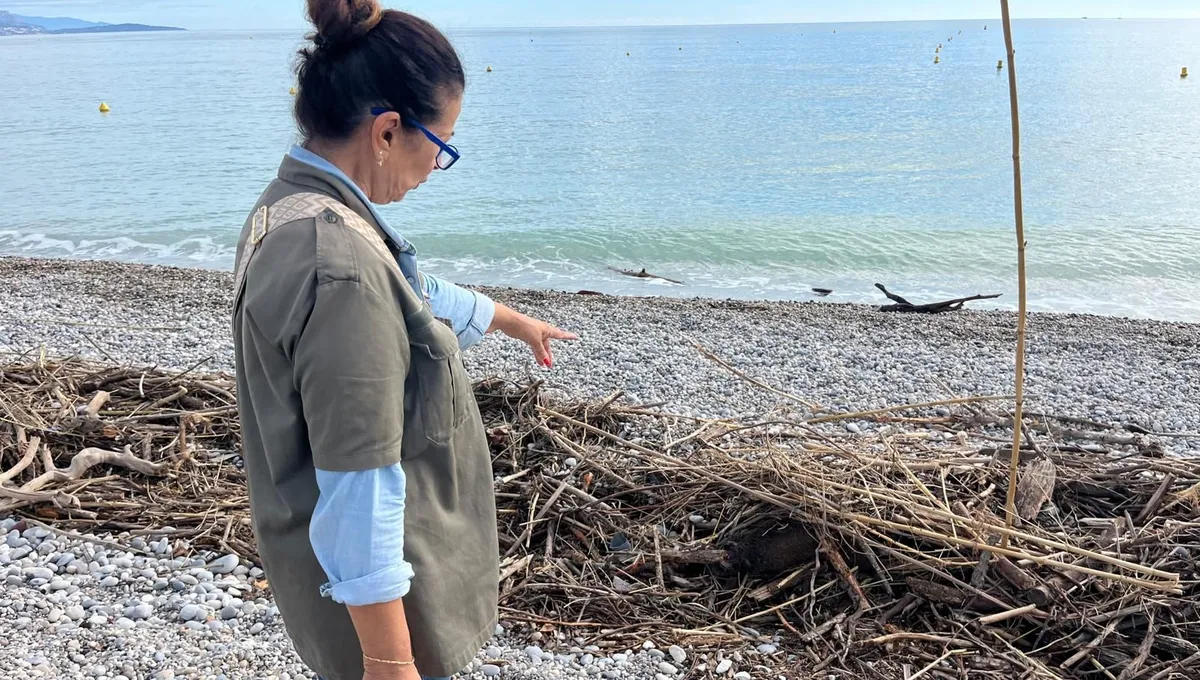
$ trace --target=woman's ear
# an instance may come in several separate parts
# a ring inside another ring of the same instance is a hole
[[[394,131],[398,129],[400,124],[400,116],[395,112],[389,112],[376,117],[373,126],[373,134],[376,135],[376,139],[382,139],[388,146],[392,145],[395,138]]]

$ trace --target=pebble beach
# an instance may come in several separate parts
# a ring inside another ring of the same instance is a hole
[[[579,334],[579,341],[557,345],[553,369],[537,368],[524,344],[492,336],[466,354],[467,368],[475,378],[541,379],[557,396],[601,399],[620,389],[630,403],[659,404],[664,411],[702,417],[757,417],[811,402],[831,411],[849,412],[962,397],[1011,394],[1015,314],[972,310],[937,316],[885,314],[867,306],[821,302],[760,302],[578,295],[574,293],[490,288],[483,291],[510,306]],[[10,642],[0,661],[0,677],[91,678],[118,680],[149,678],[311,678],[292,651],[274,604],[252,585],[263,573],[235,556],[192,551],[168,533],[95,537],[64,533],[0,517],[0,635]],[[0,258],[0,358],[33,351],[168,367],[233,372],[229,327],[232,276],[227,272],[105,262]],[[1027,405],[1033,411],[1143,428],[1163,435],[1169,454],[1200,455],[1200,325],[1065,314],[1034,314],[1029,321]],[[558,640],[552,653],[509,637],[503,627],[462,677],[588,678],[665,680],[687,677],[765,678],[763,662],[777,652],[770,643],[723,658],[702,658],[690,651],[649,640],[639,648],[617,651],[588,647],[583,640]],[[854,432],[872,425],[852,420],[836,425]]]

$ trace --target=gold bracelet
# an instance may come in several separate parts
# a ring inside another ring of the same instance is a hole
[[[408,661],[399,661],[375,658],[369,656],[364,653],[362,658],[366,661],[383,664],[399,666],[404,666],[415,665],[415,658]]]

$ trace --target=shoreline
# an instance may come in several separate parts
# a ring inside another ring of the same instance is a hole
[[[701,355],[693,340],[740,371],[778,389],[833,410],[850,412],[964,396],[1012,394],[1015,313],[973,309],[933,316],[883,313],[870,306],[842,303],[723,300],[692,298],[593,296],[542,290],[480,287],[482,291],[518,309],[580,334],[579,342],[556,344],[556,364],[550,371],[536,367],[525,345],[495,334],[464,355],[472,377],[541,378],[550,387],[575,397],[602,398],[620,389],[634,403],[666,402],[663,408],[686,416],[749,417],[796,404],[746,381]],[[0,351],[16,352],[44,345],[51,354],[71,354],[184,369],[203,361],[204,370],[233,371],[229,322],[232,276],[229,272],[103,261],[0,257]],[[1172,434],[1200,432],[1200,324],[1075,314],[1035,313],[1029,316],[1027,390],[1030,410],[1138,426]],[[1179,449],[1200,448],[1200,437],[1174,439]]]
[[[784,299],[745,297],[724,297],[693,295],[666,295],[656,292],[641,295],[595,291],[584,286],[576,290],[550,288],[458,283],[463,286],[483,292],[494,297],[550,296],[561,295],[565,296],[670,302],[700,302],[755,306],[815,305],[825,307],[844,307],[875,312],[881,306],[893,303],[881,295],[877,303],[829,300],[815,293],[807,298]],[[172,278],[193,276],[198,279],[227,278],[231,283],[233,274],[231,269],[90,258],[46,257],[0,254],[0,280],[15,273],[38,272],[57,266],[67,269],[94,270],[98,273],[108,273],[125,270],[124,275],[135,275],[139,270],[146,274],[163,273]],[[1068,319],[1085,319],[1155,325],[1200,327],[1200,321],[1191,321],[1105,314],[1092,312],[1048,311],[1029,311],[1029,317],[1054,317]],[[1010,316],[1015,326],[1017,311],[988,307],[989,299],[969,302],[959,313]],[[919,304],[938,300],[921,300]]]

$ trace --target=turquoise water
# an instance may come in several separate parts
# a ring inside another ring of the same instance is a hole
[[[468,96],[455,140],[464,160],[385,212],[418,245],[427,268],[463,282],[690,296],[809,299],[812,286],[836,289],[831,301],[879,301],[876,280],[915,299],[1002,292],[998,307],[1015,305],[1015,254],[1007,77],[995,64],[1005,54],[999,21],[936,23],[467,31],[451,32],[469,70]],[[0,201],[8,218],[0,226],[0,253],[131,260],[229,269],[241,221],[296,135],[290,117],[290,62],[300,37],[292,32],[15,36],[0,39]],[[1200,21],[1017,21],[1015,34],[1021,103],[1031,308],[1200,321]],[[607,270],[607,266],[648,269],[685,285],[629,279]],[[110,115],[96,112],[100,100],[113,106]]]

